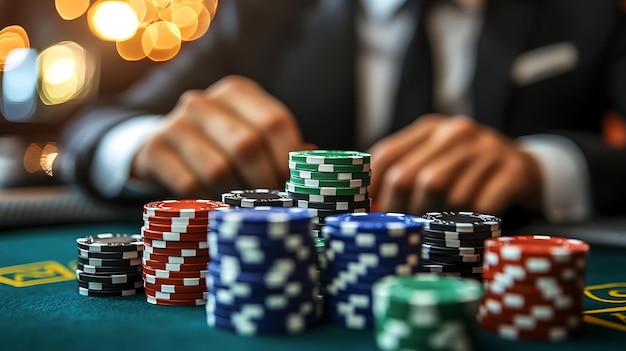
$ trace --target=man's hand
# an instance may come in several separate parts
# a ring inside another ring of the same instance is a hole
[[[471,210],[482,213],[500,215],[510,206],[516,204],[529,209],[537,209],[540,203],[541,189],[541,178],[537,162],[528,154],[522,151],[516,143],[492,129],[478,124],[470,118],[459,116],[451,118],[439,115],[425,115],[401,131],[382,140],[371,149],[372,184],[370,188],[371,194],[380,210],[410,213],[420,215],[430,210]]]
[[[237,76],[230,76],[219,81],[204,91],[188,91],[180,99],[177,105],[163,120],[163,127],[142,146],[133,161],[132,175],[140,179],[156,181],[176,196],[206,196],[219,199],[220,194],[235,189],[264,188],[280,189],[284,187],[284,182],[288,177],[288,151],[305,148],[296,122],[286,107],[251,80]]]

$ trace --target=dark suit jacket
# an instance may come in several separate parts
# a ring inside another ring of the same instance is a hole
[[[609,148],[600,137],[600,120],[606,111],[615,110],[626,116],[626,17],[615,1],[581,0],[491,0],[486,5],[483,28],[478,45],[477,64],[473,85],[474,118],[512,137],[540,133],[557,133],[567,136],[580,147],[589,165],[595,209],[604,213],[625,210],[626,151]],[[221,1],[214,23],[207,35],[191,45],[173,61],[157,69],[154,74],[112,104],[103,104],[86,112],[68,132],[69,137],[63,145],[61,162],[69,162],[79,180],[88,185],[86,174],[94,148],[100,136],[113,125],[138,114],[167,113],[172,109],[181,93],[189,89],[203,89],[225,75],[238,74],[252,78],[287,105],[296,117],[306,140],[325,148],[353,148],[355,136],[355,33],[354,14],[359,1],[274,0],[270,1],[242,0]],[[526,85],[515,84],[510,73],[517,57],[530,50],[563,42],[574,44],[578,57],[575,69]],[[415,102],[398,106],[394,128],[401,128],[423,113],[432,112],[428,90],[415,97]],[[415,60],[409,55],[407,61]]]

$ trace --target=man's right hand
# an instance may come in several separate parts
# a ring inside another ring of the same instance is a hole
[[[163,118],[161,129],[147,140],[134,157],[131,176],[141,180],[155,181],[176,196],[219,198],[220,194],[235,189],[267,188],[274,189],[284,188],[284,182],[288,177],[288,151],[309,148],[303,142],[298,126],[290,111],[279,101],[254,82],[241,76],[229,76],[217,82],[204,91],[188,91],[182,96],[173,110]]]

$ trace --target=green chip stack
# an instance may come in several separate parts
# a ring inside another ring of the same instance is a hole
[[[425,274],[419,274],[413,276],[397,277],[389,276],[379,280],[373,285],[373,310],[375,321],[377,346],[382,350],[418,350],[422,351],[437,350],[478,350],[476,316],[478,305],[483,293],[480,283],[474,280]]]
[[[325,217],[342,213],[369,212],[371,201],[368,190],[371,178],[370,163],[370,154],[356,151],[327,150],[291,151],[289,157],[290,179],[286,183],[286,191],[289,197],[294,199],[294,207],[308,208],[315,213],[313,235],[321,238],[321,230],[323,226]]]

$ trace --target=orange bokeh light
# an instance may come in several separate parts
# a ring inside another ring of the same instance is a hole
[[[13,50],[20,49],[26,49],[30,48],[30,43],[29,38],[25,30],[21,26],[17,25],[14,25],[3,28],[0,32],[0,72],[5,70],[5,63],[8,56]]]
[[[90,4],[90,0],[55,0],[55,6],[58,13],[62,19],[67,20],[72,20],[77,18],[81,16],[86,13],[88,9]]]

